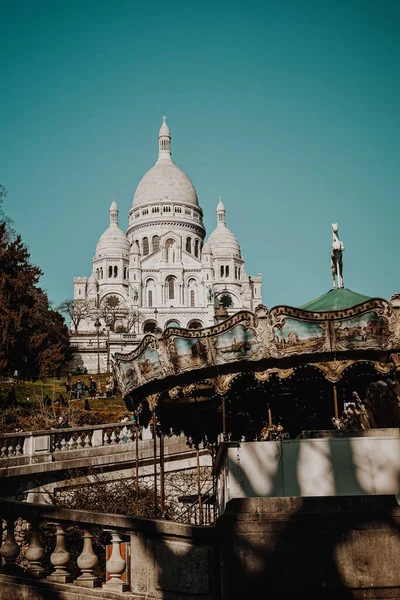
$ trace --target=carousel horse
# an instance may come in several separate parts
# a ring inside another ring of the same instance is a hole
[[[339,238],[338,233],[338,224],[336,223],[332,225],[333,239],[331,257],[331,265],[333,284],[333,288],[337,287],[336,286],[336,278],[337,276],[338,283],[337,288],[344,288],[343,279],[343,268],[342,253],[344,250],[344,246]]]

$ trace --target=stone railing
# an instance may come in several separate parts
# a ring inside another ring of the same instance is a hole
[[[110,592],[126,593],[141,593],[147,598],[160,597],[160,590],[171,588],[183,593],[183,597],[192,597],[186,575],[183,582],[176,577],[180,567],[193,567],[190,579],[190,585],[195,594],[202,593],[201,598],[205,600],[214,597],[214,585],[207,571],[214,545],[214,528],[195,527],[170,522],[87,511],[66,509],[53,506],[0,500],[0,509],[5,532],[0,550],[0,600],[7,599],[23,586],[27,598],[58,597],[60,591],[64,599],[76,598],[77,586],[84,588],[101,588],[96,593],[106,598],[114,598]],[[92,534],[106,533],[109,539],[104,557],[104,549],[95,552]],[[155,553],[162,577],[158,580],[149,574],[153,572]],[[73,527],[79,532],[80,540],[75,537],[65,536]],[[25,533],[22,537],[15,534],[19,523],[23,523]],[[91,599],[94,592],[87,589],[84,596]],[[105,569],[98,569],[98,564],[105,565]]]
[[[130,422],[124,423],[109,423],[108,424],[70,428],[32,431],[26,432],[0,434],[0,466],[7,460],[9,466],[51,461],[60,453],[73,450],[81,450],[87,448],[114,446],[124,446],[134,442],[136,434],[136,426]]]

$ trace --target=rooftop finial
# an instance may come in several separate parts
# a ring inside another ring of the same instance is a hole
[[[337,288],[344,288],[343,277],[343,265],[342,254],[344,250],[344,246],[339,238],[338,227],[338,223],[332,223],[333,240],[332,244],[331,261],[331,267],[333,284],[333,288],[336,288],[336,276],[337,278]]]
[[[166,124],[166,118],[168,118],[164,115],[163,117],[162,115],[163,123],[164,124]]]

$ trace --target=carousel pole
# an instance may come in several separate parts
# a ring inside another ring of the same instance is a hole
[[[139,445],[138,443],[139,429],[137,421],[137,417],[136,419],[135,428],[135,438],[136,458],[136,462],[135,466],[136,474],[136,514],[138,517],[139,513],[139,468],[138,449]]]
[[[158,513],[157,500],[157,446],[156,423],[156,415],[154,410],[152,419],[153,421],[153,440],[154,462],[154,516],[156,519]]]
[[[339,417],[338,408],[337,389],[335,383],[333,386],[333,391],[334,409],[334,414],[336,419],[340,418]]]
[[[199,515],[199,522],[202,526],[203,522],[203,510],[202,506],[201,489],[200,467],[200,461],[199,450],[198,447],[196,451],[197,465],[197,479],[198,493]]]
[[[165,515],[164,514],[165,506],[165,500],[164,477],[164,434],[160,432],[160,506],[161,516]]]
[[[225,394],[223,394],[222,397],[222,427],[223,441],[226,441],[226,413],[225,398]]]

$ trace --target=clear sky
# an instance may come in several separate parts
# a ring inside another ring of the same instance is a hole
[[[73,276],[89,276],[97,239],[108,226],[110,201],[115,194],[120,211],[120,227],[125,230],[134,190],[143,175],[157,159],[157,135],[163,113],[171,130],[173,160],[191,179],[197,191],[208,235],[215,226],[218,195],[222,196],[227,212],[227,223],[240,242],[248,274],[263,273],[263,302],[270,307],[277,304],[300,305],[331,289],[330,250],[332,241],[331,222],[339,222],[339,233],[344,245],[344,286],[360,293],[388,298],[400,289],[399,242],[400,214],[400,0],[197,0],[112,0],[0,0],[0,122],[1,128],[0,181],[9,192],[4,208],[31,251],[32,261],[44,271],[41,284],[56,305],[73,294]]]

